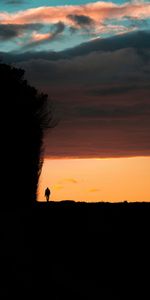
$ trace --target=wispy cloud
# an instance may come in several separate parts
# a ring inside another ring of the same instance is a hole
[[[88,191],[91,193],[96,193],[100,191],[100,189],[94,188],[93,188]]]
[[[54,191],[58,191],[63,189],[66,185],[67,183],[67,185],[70,184],[68,185],[73,184],[77,184],[78,182],[76,179],[72,178],[66,178],[59,180],[59,182],[54,185],[53,188]]]
[[[64,186],[59,184],[57,184],[53,186],[53,190],[56,191],[58,191],[64,188]]]
[[[30,50],[28,49],[33,48],[39,45],[44,44],[50,41],[52,41],[59,38],[59,37],[64,30],[65,29],[65,25],[61,22],[57,22],[59,23],[53,24],[52,29],[50,32],[44,33],[40,33],[36,31],[33,31],[33,32],[30,39],[22,48],[22,50]]]
[[[50,7],[51,6],[28,9],[14,13],[2,12],[0,14],[0,24],[17,24],[40,23],[44,23],[46,24],[62,22],[67,26],[82,27],[84,28],[88,26],[89,27],[94,25],[98,26],[106,20],[114,18],[119,20],[129,18],[138,20],[142,19],[142,20],[150,17],[150,3],[141,1],[134,1],[130,2],[127,2],[121,5],[110,2],[99,2],[91,3],[83,5],[70,5]]]
[[[78,182],[76,179],[72,178],[66,178],[62,179],[59,183],[63,183],[61,184],[66,183],[77,184]]]
[[[51,38],[51,33],[39,33],[35,31],[32,33],[32,35],[31,39],[33,43],[36,42],[41,42],[47,40]]]
[[[16,24],[33,23],[38,22],[51,23],[55,23],[61,21],[70,24],[75,24],[79,23],[84,25],[90,19],[96,21],[94,22],[99,22],[106,19],[115,18],[119,19],[129,17],[137,18],[141,19],[150,17],[150,5],[149,1],[147,2],[135,1],[137,2],[126,2],[125,4],[119,5],[115,4],[111,2],[99,2],[82,5],[75,6],[71,5],[51,7],[41,7],[29,9],[21,11],[14,13],[1,12],[0,15],[1,23],[9,24],[10,23]],[[69,16],[74,16],[72,18]]]

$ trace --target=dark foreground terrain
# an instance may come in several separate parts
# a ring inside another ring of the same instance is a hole
[[[71,300],[76,299],[136,299],[137,297],[141,299],[150,299],[150,248],[149,244],[150,240],[150,203],[128,203],[126,202],[117,204],[103,203],[92,204],[65,201],[61,202],[38,203],[30,210],[1,211],[0,215],[1,245],[1,254],[0,258],[1,270],[1,278],[0,299],[27,299],[32,297],[32,299],[67,299]]]

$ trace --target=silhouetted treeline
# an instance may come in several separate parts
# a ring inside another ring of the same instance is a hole
[[[48,110],[48,99],[47,95],[40,93],[24,79],[24,70],[20,69],[1,63],[0,64],[0,95],[1,117],[1,164],[0,168],[1,172],[1,206],[6,207],[29,207],[36,200],[36,196],[39,176],[41,169],[43,156],[42,158],[43,146],[42,148],[44,131],[50,124],[52,115],[52,111]]]

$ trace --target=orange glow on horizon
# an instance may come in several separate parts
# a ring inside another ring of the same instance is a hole
[[[51,196],[50,200],[54,201],[69,200],[92,202],[104,201],[117,202],[126,200],[129,201],[150,201],[150,190],[149,186],[150,182],[150,157],[136,157],[132,158],[122,158],[100,159],[45,159],[39,184],[39,188],[38,201],[45,201],[44,195],[44,191],[47,186],[51,189]]]

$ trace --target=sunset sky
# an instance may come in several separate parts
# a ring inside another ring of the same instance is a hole
[[[39,90],[47,93],[54,108],[54,118],[58,121],[58,125],[53,129],[47,131],[44,142],[45,148],[45,158],[39,188],[39,200],[44,200],[44,190],[48,185],[52,190],[52,200],[60,200],[69,199],[79,201],[150,201],[150,72],[150,2],[142,0],[127,1],[123,0],[102,1],[82,0],[0,0],[0,59],[4,61],[25,69],[27,80]]]

